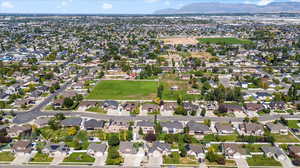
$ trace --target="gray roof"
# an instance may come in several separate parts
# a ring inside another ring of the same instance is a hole
[[[284,155],[284,154],[280,148],[278,147],[273,146],[269,146],[265,145],[266,146],[262,146],[261,148],[264,153],[268,153],[275,154],[277,156]]]
[[[125,142],[123,141],[121,142],[120,143],[119,149],[121,153],[128,154],[136,154],[138,152],[136,148],[135,149],[132,142],[127,142],[127,141]]]
[[[68,126],[66,127],[71,126],[80,126],[82,121],[82,119],[80,118],[68,118],[66,119],[65,119],[61,121],[62,126]]]
[[[273,130],[274,131],[278,131],[282,130],[287,129],[287,127],[282,125],[283,124],[277,123],[278,124],[271,123],[267,123],[266,126],[272,131]]]
[[[160,152],[165,151],[170,151],[171,149],[171,148],[170,144],[164,143],[157,141],[155,143],[154,141],[151,147],[149,147],[149,153],[151,153],[155,151],[155,150],[162,151]]]
[[[104,126],[104,121],[102,120],[99,121],[94,119],[90,119],[92,120],[88,120],[84,122],[84,126],[86,129],[93,128],[103,128]]]
[[[204,149],[203,145],[197,145],[189,144],[187,147],[187,149],[192,151],[198,154],[200,153],[204,153]]]
[[[61,143],[57,144],[48,144],[45,148],[50,152],[54,152],[58,151],[61,152],[65,152],[69,151],[69,147],[65,144],[64,143]]]
[[[219,131],[233,131],[233,126],[232,128],[231,124],[227,123],[216,123],[215,126],[216,130]]]
[[[187,123],[187,126],[191,132],[191,130],[194,131],[201,131],[203,132],[210,131],[209,127],[206,125],[199,123],[193,122],[195,121],[191,121]]]
[[[139,121],[138,123],[137,121],[137,126],[140,127],[154,127],[154,123],[153,122],[145,121]]]
[[[163,127],[165,127],[169,129],[173,129],[174,128],[179,129],[183,129],[183,127],[182,123],[178,122],[179,121],[176,121],[172,122],[162,122],[160,125]]]
[[[91,150],[95,152],[99,152],[104,153],[106,151],[107,147],[107,145],[103,143],[104,144],[101,144],[91,143],[88,148],[88,150]]]

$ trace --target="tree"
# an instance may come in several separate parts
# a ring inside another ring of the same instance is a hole
[[[120,142],[119,137],[117,134],[111,134],[108,139],[108,144],[111,146],[118,146]]]
[[[161,83],[157,89],[157,98],[158,96],[161,100],[162,98],[164,87]]]
[[[145,135],[145,140],[149,142],[153,142],[156,141],[156,135],[152,133],[149,133]]]
[[[141,127],[139,129],[139,133],[138,131],[139,135],[143,135],[143,131]]]
[[[205,119],[204,122],[204,124],[208,126],[209,128],[211,125],[211,120],[209,119]]]
[[[73,106],[74,104],[74,102],[71,98],[67,97],[68,98],[64,98],[63,105],[63,107],[69,108]]]
[[[62,113],[57,113],[57,115],[56,113],[54,117],[56,121],[57,120],[60,121],[65,119],[66,118],[64,114]]]
[[[204,108],[202,108],[200,116],[201,115],[203,117],[204,117],[206,113],[206,109]]]
[[[73,136],[77,133],[77,129],[75,127],[71,127],[67,129],[67,133],[69,136]]]
[[[182,115],[186,116],[187,114],[187,112],[181,104],[180,106],[179,106],[176,108],[174,113],[177,115]]]

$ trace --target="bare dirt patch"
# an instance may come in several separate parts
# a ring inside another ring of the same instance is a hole
[[[163,40],[165,44],[178,45],[178,44],[187,45],[196,45],[198,42],[198,37],[169,37],[168,38],[164,38],[160,39]]]

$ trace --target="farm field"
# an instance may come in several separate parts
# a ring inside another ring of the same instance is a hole
[[[235,38],[228,37],[230,38],[225,37],[227,38],[200,38],[197,40],[201,43],[206,43],[221,44],[251,44],[252,42],[248,40],[244,40]]]
[[[158,85],[158,82],[152,81],[137,81],[115,80],[104,80],[100,82],[99,82],[90,93],[86,98],[88,99],[103,100],[151,100],[155,98]]]
[[[198,42],[196,37],[167,37],[165,38],[161,38],[162,42],[163,40],[165,44],[178,45],[178,44],[187,45],[196,45]]]

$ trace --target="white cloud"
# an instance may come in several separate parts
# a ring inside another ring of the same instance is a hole
[[[161,0],[143,0],[148,3],[152,3],[159,2]]]
[[[165,3],[165,5],[170,6],[171,4],[172,3],[168,0],[166,0]]]
[[[113,7],[113,5],[108,3],[103,3],[102,6],[103,9],[112,9]]]
[[[268,5],[270,3],[271,3],[275,0],[261,0],[256,4],[261,6]]]
[[[1,3],[1,7],[4,8],[9,9],[14,8],[14,6],[11,2],[7,1],[5,1]]]

